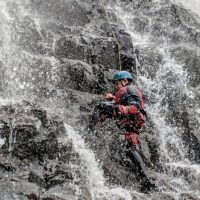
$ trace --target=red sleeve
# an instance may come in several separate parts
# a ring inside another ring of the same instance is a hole
[[[134,115],[139,113],[138,109],[136,107],[132,105],[130,106],[118,105],[118,113],[116,113],[122,116]]]

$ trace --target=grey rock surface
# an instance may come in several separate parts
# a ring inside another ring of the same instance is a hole
[[[23,101],[23,103],[6,106],[2,106],[0,110],[1,121],[0,138],[5,141],[1,148],[0,156],[0,184],[1,192],[0,199],[61,199],[65,200],[70,199],[75,199],[76,191],[74,185],[75,183],[82,196],[87,196],[87,199],[90,199],[90,194],[86,184],[86,177],[81,171],[79,155],[75,151],[71,141],[68,137],[62,121],[58,116],[47,116],[47,112],[38,105]],[[75,156],[77,160],[73,160]]]
[[[136,61],[133,53],[136,48],[140,65],[139,69],[142,78],[139,83],[144,95],[149,118],[140,135],[145,163],[148,167],[148,175],[162,188],[161,192],[152,195],[152,199],[175,199],[174,195],[180,188],[179,197],[185,199],[198,199],[195,194],[190,194],[184,191],[184,187],[173,182],[181,177],[186,187],[193,191],[198,190],[199,178],[190,185],[196,174],[186,167],[179,167],[166,166],[162,163],[169,161],[161,155],[161,145],[160,136],[165,130],[160,130],[153,115],[158,114],[159,119],[164,119],[166,127],[170,126],[172,131],[170,135],[176,135],[181,138],[186,153],[185,157],[195,164],[199,164],[200,160],[199,145],[200,141],[199,124],[200,89],[199,56],[199,21],[191,14],[183,8],[167,0],[160,1],[144,0],[131,1],[127,0],[111,1],[104,1],[105,7],[98,1],[87,0],[82,1],[47,0],[11,1],[6,3],[6,12],[9,18],[2,22],[0,44],[1,48],[0,87],[1,95],[6,98],[17,97],[41,103],[42,107],[38,107],[29,103],[21,105],[8,105],[1,108],[0,115],[0,136],[5,139],[5,143],[1,146],[0,172],[1,176],[0,187],[1,199],[60,199],[75,199],[75,185],[81,191],[80,199],[91,199],[90,193],[86,183],[86,179],[79,165],[81,161],[70,140],[64,145],[58,142],[66,137],[62,120],[81,130],[85,129],[89,117],[96,103],[102,100],[102,96],[106,91],[113,92],[110,80],[114,71],[119,70],[121,61],[122,69],[129,69],[133,67],[135,72]],[[112,121],[107,121],[105,126],[99,127],[95,133],[89,136],[85,131],[80,132],[86,143],[94,152],[101,164],[108,184],[139,191],[134,172],[134,167],[125,155],[124,148],[123,131],[118,129]],[[130,26],[129,30],[114,8],[118,4],[124,15],[131,12]],[[168,141],[166,148],[177,161],[181,158],[178,147]],[[133,37],[130,33],[131,31],[145,38],[148,36],[148,43],[144,45],[132,42]],[[57,119],[46,116],[52,112],[62,117],[61,121]],[[168,67],[168,59],[175,67]],[[133,198],[140,199],[137,195],[133,193]],[[142,81],[148,79],[148,85]],[[178,73],[184,69],[184,74]],[[81,181],[73,182],[76,178]],[[70,165],[76,165],[72,169]]]

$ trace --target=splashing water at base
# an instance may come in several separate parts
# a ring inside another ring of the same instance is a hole
[[[128,190],[118,187],[109,187],[105,185],[105,181],[102,170],[99,167],[99,165],[95,158],[95,156],[92,150],[88,149],[85,144],[83,139],[81,137],[70,125],[66,124],[65,125],[66,133],[72,141],[75,149],[78,153],[79,154],[84,166],[82,167],[86,168],[87,172],[88,182],[88,186],[90,190],[91,195],[93,200],[102,199],[111,200],[115,199],[115,200],[119,199],[130,200],[132,199],[130,192]]]

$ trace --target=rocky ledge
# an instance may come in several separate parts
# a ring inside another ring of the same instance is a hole
[[[56,116],[48,116],[47,112],[38,105],[33,104],[24,101],[24,102],[12,105],[1,106],[0,111],[0,142],[1,146],[0,151],[0,199],[41,200],[62,200],[77,199],[77,192],[81,197],[81,199],[90,199],[90,194],[86,184],[86,179],[82,173],[79,155],[75,151],[70,139],[68,137],[63,122]]]

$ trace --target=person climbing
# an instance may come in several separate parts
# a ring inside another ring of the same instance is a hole
[[[145,172],[145,166],[141,156],[140,155],[140,149],[138,137],[139,133],[139,129],[144,125],[145,121],[144,101],[141,93],[138,87],[132,84],[133,78],[131,74],[127,71],[120,71],[115,73],[112,81],[114,85],[115,95],[111,93],[107,93],[104,97],[107,101],[101,103],[95,107],[94,112],[89,124],[88,129],[93,131],[96,124],[101,123],[108,117],[113,119],[117,119],[120,125],[120,127],[125,129],[125,139],[126,143],[127,155],[135,166],[135,171],[136,177],[139,181],[141,185],[141,192],[151,192],[157,190],[157,186],[153,183],[151,183]]]

